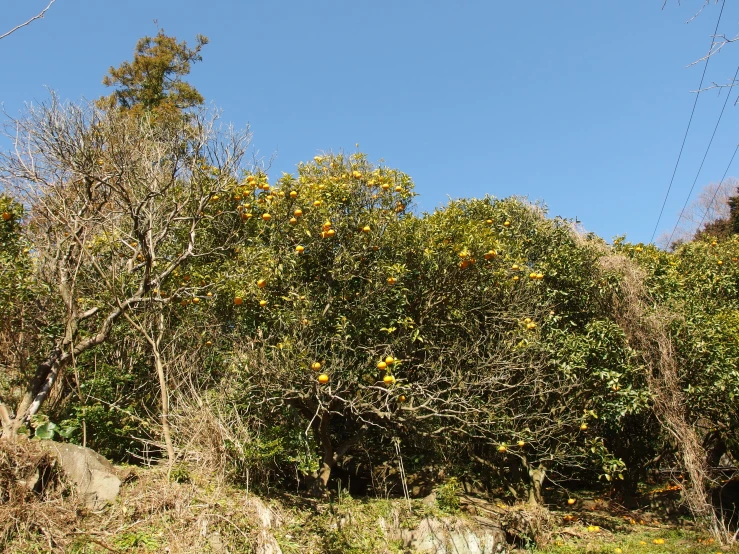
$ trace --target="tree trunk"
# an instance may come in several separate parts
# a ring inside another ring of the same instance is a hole
[[[539,505],[543,504],[542,489],[543,484],[546,477],[546,468],[541,464],[537,467],[527,467],[529,478],[529,488],[528,503],[534,505]]]
[[[7,438],[16,435],[22,426],[29,421],[32,416],[36,414],[55,384],[60,371],[70,358],[62,355],[60,348],[56,348],[44,362],[38,364],[34,377],[29,384],[13,419],[7,416],[7,422],[3,419],[3,437]]]
[[[169,410],[168,389],[165,374],[163,362],[158,348],[153,348],[155,365],[157,373],[160,387],[161,405],[161,415],[162,433],[170,465],[174,463],[175,458],[175,454],[172,442],[169,424],[168,420]]]
[[[326,494],[328,487],[328,483],[333,469],[353,445],[357,443],[365,434],[367,430],[367,426],[362,426],[357,433],[357,434],[341,443],[335,448],[331,439],[329,426],[331,419],[330,413],[324,413],[318,425],[314,427],[314,433],[317,441],[321,446],[323,454],[320,468],[313,476],[313,482],[311,488],[312,494],[319,496]]]

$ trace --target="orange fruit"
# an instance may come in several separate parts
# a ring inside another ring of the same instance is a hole
[[[391,385],[395,382],[395,378],[391,375],[385,375],[383,378],[383,382],[387,385]]]
[[[371,230],[370,226],[369,225],[365,225],[361,230],[366,233],[370,232]]]
[[[329,376],[328,375],[324,373],[325,374],[320,374],[318,377],[318,382],[321,384],[327,384],[329,380]]]
[[[567,503],[569,505],[574,505],[576,501],[574,498],[568,498]]]
[[[390,187],[390,185],[386,183],[385,183],[381,185],[381,188],[384,190],[388,190]]]
[[[521,440],[520,439],[517,443],[518,446],[521,447],[525,446],[525,441]]]
[[[532,280],[538,279],[537,278],[537,274],[533,272],[529,274],[529,278]]]
[[[390,278],[387,278],[387,282],[389,285],[393,285],[396,284],[397,281],[396,278],[392,277],[388,277]]]
[[[278,191],[277,193],[278,197],[283,198],[285,195],[286,194],[282,191]]]
[[[200,299],[198,297],[194,297],[192,300],[193,303],[199,303],[200,301]]]
[[[321,205],[321,201],[319,200],[315,200],[313,204],[315,207],[319,207]]]
[[[528,322],[530,323],[527,323],[526,327],[528,330],[532,330],[536,328],[536,323],[532,322]]]
[[[506,221],[502,224],[506,227],[508,227],[512,224],[511,223],[510,221]]]
[[[397,192],[402,192],[402,187],[400,186],[396,186],[394,190]]]
[[[297,219],[295,217],[291,217],[293,218],[290,218],[289,223],[293,225],[297,223]]]
[[[302,245],[298,245],[295,247],[295,251],[298,253],[302,253],[304,252],[304,248]]]
[[[507,451],[507,447],[504,445],[500,445],[498,448],[498,452],[503,453],[505,453]]]
[[[517,264],[513,264],[511,268],[514,271],[518,271],[520,268],[521,267]]]
[[[257,282],[257,286],[260,288],[264,288],[266,285],[266,280],[264,279],[259,279]]]
[[[491,225],[493,222],[493,220],[491,219],[487,219],[485,222],[486,224]]]
[[[493,251],[495,250],[490,250],[484,255],[484,259],[489,260],[497,256],[497,252]]]
[[[302,216],[303,214],[302,210],[300,209],[295,209],[293,215],[297,218]]]
[[[356,178],[357,179],[362,177],[362,173],[358,171],[354,170],[356,171],[352,171],[352,177]]]
[[[387,367],[387,363],[383,361],[381,361],[377,363],[377,368],[380,370],[385,370]]]
[[[296,191],[291,191],[289,194],[290,198],[294,199],[295,198],[299,195],[298,194]]]
[[[316,371],[320,370],[322,366],[321,367],[321,363],[316,361],[311,364],[311,369],[315,370]]]
[[[519,276],[518,275],[514,275],[512,279],[515,281],[518,281],[519,280]]]
[[[2,219],[6,221],[10,220],[12,217],[12,215],[8,212],[3,212],[2,215]]]
[[[330,230],[326,231],[326,235],[329,237],[333,237],[335,234],[335,230],[333,229],[328,229]]]
[[[212,344],[213,344],[211,340],[209,340],[205,342],[206,346],[212,346]]]
[[[400,395],[398,398],[399,403],[400,402],[404,402],[406,401],[406,397],[404,395]]]
[[[580,427],[580,429],[584,431],[585,429],[586,431],[588,427],[587,423],[582,423]]]
[[[271,216],[269,213],[265,213],[261,216],[264,221],[267,222],[271,220]]]
[[[243,298],[238,296],[234,298],[234,304],[238,306],[243,304]]]
[[[395,359],[393,357],[389,356],[388,355],[385,359],[385,363],[388,365],[392,365],[395,363]]]
[[[266,306],[268,302],[265,300],[260,300],[259,303],[260,307],[262,307]]]
[[[211,297],[213,296],[213,293],[212,292],[208,292],[206,295],[206,296]]]

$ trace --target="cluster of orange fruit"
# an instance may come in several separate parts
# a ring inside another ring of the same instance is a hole
[[[507,443],[503,443],[499,445],[498,450],[499,453],[503,453],[507,452],[508,448],[509,447],[505,444]],[[516,443],[518,447],[524,447],[526,444],[524,440],[518,440],[517,443]]]

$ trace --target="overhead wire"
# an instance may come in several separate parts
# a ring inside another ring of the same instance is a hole
[[[689,191],[682,209],[668,240],[667,243],[670,244],[679,224],[682,219],[704,164],[720,123],[729,99],[731,95],[731,89],[727,94],[717,121],[697,172],[694,180]],[[731,84],[736,83],[737,76],[739,76],[739,66],[738,66]]]
[[[713,35],[711,45],[709,49],[708,54],[705,59],[704,67],[693,105],[688,123],[682,142],[669,185],[662,204],[661,208],[650,242],[653,242],[667,202],[684,148],[694,115],[699,97],[703,84],[711,54],[725,5],[725,0],[723,0],[721,8]]]

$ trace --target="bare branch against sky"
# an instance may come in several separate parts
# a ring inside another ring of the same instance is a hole
[[[35,20],[43,18],[48,10],[53,4],[57,0],[50,0],[49,4],[38,14],[23,23],[20,24],[5,33],[0,35],[0,39],[6,38],[8,36],[19,29],[30,24]]]

